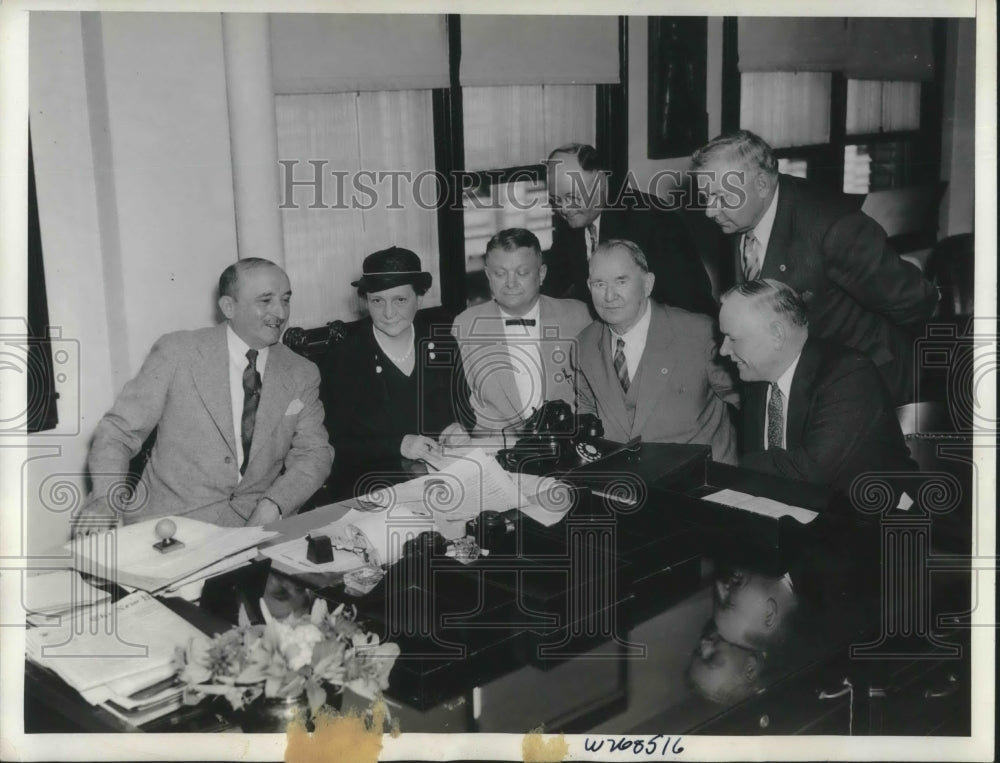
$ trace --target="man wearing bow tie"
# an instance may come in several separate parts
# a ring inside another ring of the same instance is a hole
[[[762,472],[848,491],[854,478],[867,471],[894,472],[914,469],[891,401],[870,358],[856,351],[812,336],[804,302],[790,286],[771,279],[746,281],[723,295],[719,322],[723,337],[720,353],[734,362],[745,385],[742,413],[744,417],[742,466]]]
[[[159,515],[180,515],[225,526],[263,525],[293,513],[319,488],[330,471],[333,455],[323,423],[323,408],[318,396],[319,372],[315,365],[278,342],[289,315],[290,282],[282,269],[266,259],[246,258],[226,268],[219,280],[219,306],[227,321],[215,327],[167,334],[156,342],[138,375],[127,383],[112,408],[97,426],[87,465],[93,480],[93,495],[73,522],[76,534]],[[116,507],[115,493],[123,483],[130,463],[155,428],[156,440],[131,503]]]
[[[580,414],[596,413],[603,423],[607,439],[625,443],[638,436],[645,442],[709,444],[715,461],[733,464],[736,460],[736,441],[727,405],[740,403],[732,377],[717,356],[713,321],[706,316],[652,302],[655,275],[649,271],[644,253],[634,242],[614,239],[601,243],[591,257],[589,285],[599,318],[579,334],[576,344]]]
[[[492,237],[487,246],[484,264],[493,301],[469,308],[456,318],[452,330],[459,344],[464,371],[471,393],[471,417],[475,422],[472,435],[492,434],[523,422],[546,400],[562,400],[575,404],[575,388],[570,367],[570,349],[574,338],[591,320],[586,306],[578,300],[554,298],[540,295],[540,288],[546,276],[539,241],[529,230],[513,228],[501,231]],[[464,430],[454,423],[443,436],[460,437]]]

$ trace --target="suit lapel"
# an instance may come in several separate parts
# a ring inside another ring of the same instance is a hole
[[[676,359],[672,350],[675,336],[666,313],[662,308],[650,302],[651,318],[645,346],[636,376],[632,383],[638,395],[633,431],[640,431],[655,409],[659,399],[667,387],[665,381]]]
[[[254,425],[248,469],[254,458],[271,438],[271,434],[283,417],[289,401],[289,392],[291,388],[287,367],[282,361],[280,354],[283,348],[275,344],[269,351],[262,384],[260,399]]]
[[[760,274],[760,278],[774,278],[784,281],[788,280],[786,274],[792,237],[793,209],[792,204],[792,193],[779,174],[779,187],[775,217],[768,242],[763,266]]]
[[[603,324],[602,329],[598,337],[598,354],[600,367],[594,370],[597,383],[594,393],[597,398],[603,400],[609,413],[617,420],[622,430],[629,433],[632,427],[625,405],[625,397],[613,365],[613,358],[610,350],[611,332],[607,325]]]
[[[808,339],[804,346],[790,386],[786,428],[786,449],[791,449],[797,447],[801,444],[806,421],[806,414],[808,410],[811,390],[818,371],[821,358],[818,348]]]
[[[748,453],[757,452],[764,450],[764,425],[767,389],[767,383],[759,382],[750,382],[745,385],[743,391],[744,399],[743,403],[744,411],[743,421],[744,425],[744,451]]]
[[[236,455],[235,431],[232,416],[229,373],[229,354],[226,330],[227,324],[221,324],[208,334],[207,340],[196,349],[200,356],[191,369],[195,385],[204,404],[225,442],[234,456]]]

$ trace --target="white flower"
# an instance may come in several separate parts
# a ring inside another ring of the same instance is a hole
[[[279,650],[288,662],[289,670],[293,672],[311,663],[314,646],[325,638],[317,626],[310,623],[301,624],[293,627],[283,623],[275,623],[271,626],[277,628],[279,639]]]

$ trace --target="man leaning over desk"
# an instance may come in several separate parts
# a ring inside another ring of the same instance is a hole
[[[319,488],[330,471],[333,455],[323,423],[323,408],[318,396],[319,372],[315,365],[278,342],[289,315],[291,288],[283,269],[263,258],[246,258],[226,267],[219,280],[219,306],[227,321],[215,327],[166,334],[156,342],[137,376],[126,384],[115,403],[98,424],[87,462],[93,481],[93,493],[74,523],[74,534],[162,515],[180,515],[225,526],[263,525],[293,513]],[[131,504],[122,507],[109,505],[129,468],[129,463],[155,428],[156,440]]]
[[[570,346],[579,331],[591,321],[584,303],[574,299],[557,299],[539,294],[547,273],[538,239],[529,230],[514,228],[501,231],[492,237],[486,248],[485,267],[493,301],[469,308],[456,318],[452,330],[459,344],[464,372],[471,391],[471,418],[475,420],[473,434],[490,435],[520,424],[545,401],[561,399],[574,404],[575,393],[570,365]],[[460,443],[464,430],[454,423],[445,433],[450,443]]]

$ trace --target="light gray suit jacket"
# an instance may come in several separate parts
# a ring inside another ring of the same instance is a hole
[[[129,464],[155,427],[156,440],[132,502],[125,510],[126,523],[166,514],[184,515],[226,526],[243,526],[262,497],[273,499],[285,516],[296,511],[322,484],[329,473],[333,455],[323,423],[323,409],[318,393],[320,376],[316,366],[279,343],[269,348],[246,474],[239,478],[230,390],[226,323],[215,327],[165,335],[156,342],[137,376],[126,384],[111,410],[103,417],[96,430],[88,461],[96,496],[106,495],[122,480]]]
[[[711,444],[714,460],[734,465],[737,460],[736,439],[726,403],[739,404],[732,376],[719,360],[712,320],[705,316],[650,302],[652,313],[645,347],[627,395],[623,391],[613,365],[610,328],[600,320],[594,321],[578,336],[576,361],[579,413],[596,413],[603,423],[606,439],[625,443],[638,435],[644,442]]]
[[[459,344],[464,371],[470,390],[471,417],[475,419],[475,434],[490,434],[522,421],[523,404],[520,398],[505,338],[503,322],[497,302],[492,301],[464,310],[454,321],[452,332]],[[582,302],[572,299],[561,299],[539,296],[540,354],[542,364],[542,400],[563,400],[575,405],[575,391],[571,369],[571,347],[576,336],[590,321],[588,309]]]

